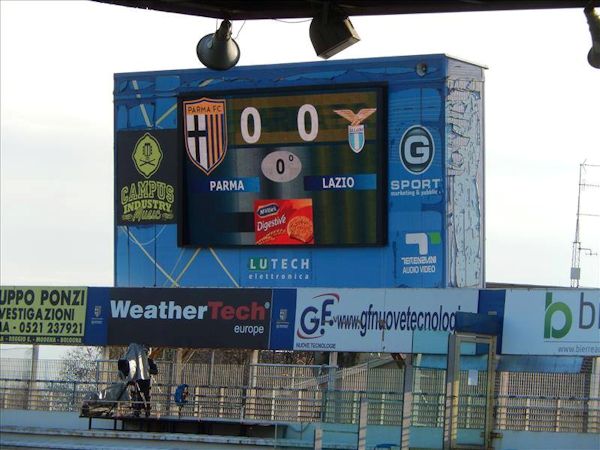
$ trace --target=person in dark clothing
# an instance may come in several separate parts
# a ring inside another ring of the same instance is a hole
[[[158,374],[158,369],[156,363],[150,358],[148,358],[148,371],[150,376],[145,379],[138,379],[137,382],[139,390],[142,395],[144,400],[145,412],[146,417],[150,416],[151,406],[151,387],[152,381],[151,376]]]
[[[142,408],[144,408],[146,417],[150,416],[151,408],[151,403],[150,405],[151,396],[150,392],[151,388],[151,379],[141,379],[136,381],[139,392],[139,398],[135,399],[134,405],[134,415],[139,416]]]

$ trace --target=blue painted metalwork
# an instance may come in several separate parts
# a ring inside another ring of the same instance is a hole
[[[387,199],[387,244],[382,247],[340,248],[182,248],[177,246],[177,226],[172,224],[142,225],[134,224],[115,226],[115,286],[192,287],[419,287],[482,287],[483,258],[481,205],[474,199],[468,206],[476,212],[469,220],[475,222],[473,251],[460,248],[469,245],[449,236],[448,224],[456,227],[448,207],[448,170],[447,139],[456,137],[458,132],[450,102],[450,95],[479,95],[480,91],[468,90],[453,73],[482,84],[482,67],[456,61],[443,55],[418,56],[260,66],[238,67],[224,73],[203,69],[115,74],[115,131],[177,129],[177,96],[183,93],[208,93],[215,91],[312,86],[333,86],[350,83],[387,84]],[[421,127],[431,136],[433,155],[424,172],[411,172],[402,158],[400,147],[410,127]],[[461,276],[461,259],[476,252],[468,267],[475,265],[474,276]],[[163,148],[164,157],[177,157],[178,148]],[[474,149],[479,152],[475,162],[481,164],[482,143]],[[115,193],[115,208],[119,206],[119,192]],[[474,177],[474,189],[481,189]],[[468,234],[461,228],[455,234]],[[448,87],[450,81],[454,83],[452,92]]]

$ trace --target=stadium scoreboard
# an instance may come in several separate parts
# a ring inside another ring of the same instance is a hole
[[[385,244],[384,188],[385,184],[385,86],[355,86],[268,89],[236,92],[212,92],[183,95],[178,98],[181,202],[178,234],[180,246],[375,246]]]
[[[144,286],[283,288],[314,287],[341,288],[411,288],[482,287],[484,278],[484,67],[444,55],[419,55],[378,58],[235,67],[225,72],[190,69],[115,74],[115,285],[121,287]]]

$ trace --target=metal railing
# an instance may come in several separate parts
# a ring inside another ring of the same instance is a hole
[[[525,396],[501,396],[496,400],[495,419],[499,429],[536,431],[572,432],[583,433],[587,432],[600,433],[600,398],[535,397]]]
[[[189,384],[190,400],[181,410],[182,417],[298,422],[322,422],[357,423],[361,397],[368,398],[369,424],[401,425],[404,371],[393,364],[386,367],[371,367],[367,364],[343,370],[330,366],[306,366],[265,364],[243,365],[176,364],[169,361],[158,361],[159,374],[153,377],[152,398],[152,414],[174,415],[180,412],[173,399],[176,387],[182,383]],[[500,372],[496,378],[494,409],[495,429],[503,430],[600,433],[600,399],[588,397],[591,374],[549,374]],[[0,409],[36,409],[54,411],[79,411],[86,394],[103,390],[116,380],[116,361],[95,361],[77,374],[79,379],[67,380],[61,361],[44,361],[37,371],[40,380],[26,380],[31,373],[26,360],[3,359],[0,371]],[[416,427],[443,427],[445,399],[445,370],[416,368],[413,389],[412,425]],[[466,370],[461,376],[458,428],[483,429],[485,417],[485,386],[481,379],[474,385],[469,385]],[[119,407],[127,413],[127,401]]]
[[[316,422],[357,424],[361,398],[368,398],[368,424],[400,426],[402,419],[402,393],[388,392],[251,387],[247,386],[191,386],[188,402],[181,408],[173,401],[176,385],[153,384],[151,394],[152,416],[178,416],[190,419],[226,419],[244,421],[279,422]],[[509,430],[596,433],[600,432],[600,399],[548,397],[498,396],[495,400],[495,428],[499,430]],[[90,393],[104,389],[108,384],[92,382],[70,382],[55,380],[28,381],[2,378],[0,382],[0,408],[54,411],[80,411],[83,403]],[[412,425],[416,427],[443,427],[444,394],[435,394],[420,393],[414,396]],[[485,416],[485,397],[476,395],[461,395],[459,399],[459,428],[474,429],[483,429]],[[115,417],[132,414],[133,401],[107,402],[116,406],[109,411]]]

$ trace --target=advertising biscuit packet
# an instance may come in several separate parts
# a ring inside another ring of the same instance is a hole
[[[254,207],[255,239],[256,245],[314,245],[314,229],[312,199],[283,199],[269,200],[255,200]]]

